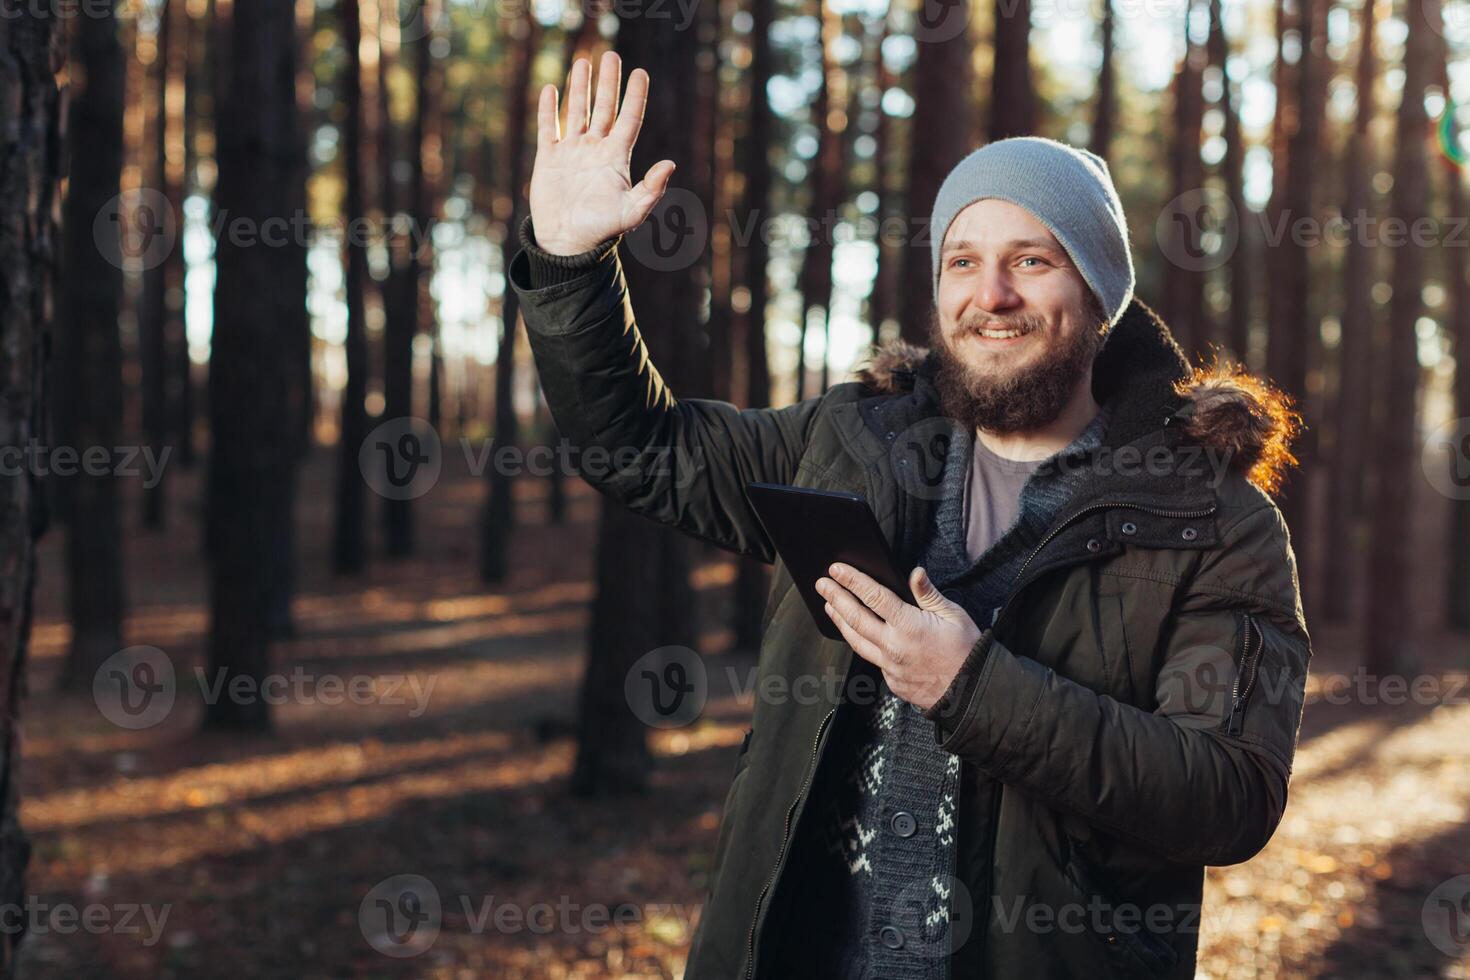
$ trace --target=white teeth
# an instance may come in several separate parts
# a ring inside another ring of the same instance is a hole
[[[1012,329],[981,329],[977,331],[983,337],[995,339],[1007,339],[1022,336],[1024,331]]]

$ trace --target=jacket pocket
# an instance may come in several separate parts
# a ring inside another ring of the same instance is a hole
[[[1171,976],[1179,958],[1178,951],[1169,943],[1155,935],[1139,922],[1148,910],[1133,904],[1116,902],[1112,891],[1101,886],[1101,877],[1078,847],[1080,843],[1068,834],[1070,844],[1065,873],[1084,900],[1088,925],[1087,929],[1101,945],[1111,976],[1147,980],[1160,980]],[[1124,923],[1117,922],[1121,912]]]

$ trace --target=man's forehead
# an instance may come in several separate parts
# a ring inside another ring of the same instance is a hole
[[[948,227],[941,251],[947,252],[959,249],[975,249],[984,247],[1005,248],[1040,248],[1063,253],[1063,248],[1045,224],[1023,208],[1000,199],[983,199],[973,203],[962,210]]]

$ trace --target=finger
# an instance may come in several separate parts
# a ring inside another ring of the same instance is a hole
[[[646,110],[649,81],[648,73],[641,68],[636,68],[630,74],[627,88],[622,107],[610,135],[630,156],[641,128]]]
[[[561,136],[557,109],[558,91],[555,85],[549,83],[543,86],[538,100],[537,133],[537,147],[549,146],[557,142]]]
[[[575,135],[587,132],[591,68],[590,61],[584,58],[578,58],[574,63],[568,80],[567,115],[567,123],[565,131],[568,135]]]
[[[908,605],[894,593],[863,572],[849,565],[839,562],[833,564],[829,569],[829,574],[886,622],[892,622],[901,615],[903,608]]]
[[[672,161],[664,160],[651,167],[643,179],[632,191],[633,196],[629,211],[631,222],[630,227],[635,227],[643,222],[657,205],[667,188],[675,167]]]
[[[882,645],[885,636],[886,624],[851,592],[831,579],[825,577],[818,582],[824,587],[819,590],[827,600],[857,632],[877,644]]]
[[[596,97],[589,127],[589,134],[606,136],[613,121],[617,106],[621,71],[620,60],[615,51],[609,51],[604,53],[600,63]]]
[[[825,606],[825,610],[855,653],[882,670],[887,670],[887,660],[881,648],[859,633],[829,602]]]
[[[939,591],[927,574],[926,570],[921,566],[915,568],[910,575],[909,583],[910,589],[920,607],[927,610],[936,611],[951,604],[950,600]]]

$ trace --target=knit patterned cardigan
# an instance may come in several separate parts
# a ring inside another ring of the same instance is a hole
[[[970,908],[971,890],[955,878],[957,804],[961,761],[935,744],[933,724],[920,710],[896,697],[879,678],[877,696],[850,712],[837,736],[841,745],[815,780],[811,802],[798,827],[795,854],[801,856],[783,922],[783,976],[941,980],[948,976],[948,955],[964,941],[975,916],[987,910]],[[1072,444],[1040,465],[1023,487],[1017,519],[977,561],[970,560],[966,543],[965,503],[973,451],[973,433],[953,422],[942,478],[942,492],[920,559],[935,585],[985,629],[1005,600],[1022,563],[1080,485],[1085,470],[1077,464],[1101,444],[1106,418],[1101,412]]]

